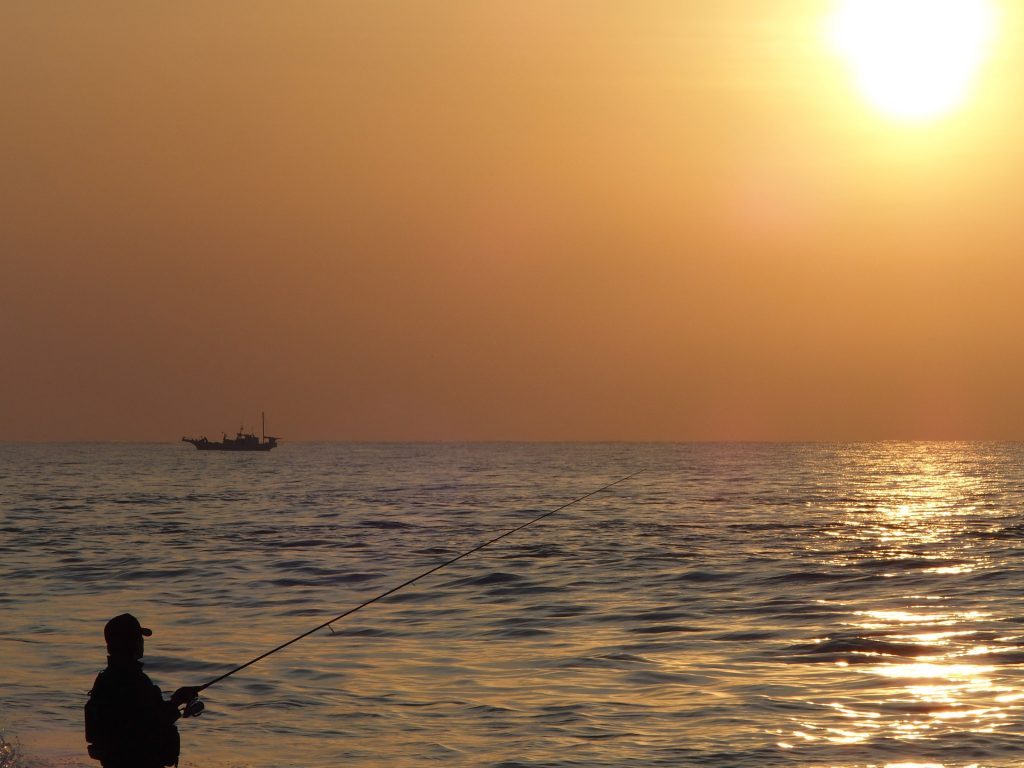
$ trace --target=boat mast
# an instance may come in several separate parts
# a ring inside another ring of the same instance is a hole
[[[265,412],[261,411],[262,429],[262,441],[264,442],[266,441],[265,428]]]

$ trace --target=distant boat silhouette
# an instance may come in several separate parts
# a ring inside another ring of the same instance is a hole
[[[199,450],[230,451],[268,451],[276,447],[279,438],[265,435],[265,414],[261,412],[262,426],[262,439],[251,433],[244,433],[240,427],[234,438],[229,438],[225,432],[221,442],[211,442],[207,437],[195,438],[183,437],[182,441],[193,444]]]

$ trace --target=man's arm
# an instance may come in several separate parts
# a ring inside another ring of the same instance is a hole
[[[146,699],[147,709],[151,712],[151,716],[161,725],[170,725],[177,721],[180,717],[180,713],[178,709],[178,705],[173,699],[169,701],[164,699],[161,689],[157,685],[150,682],[149,690]]]
[[[171,697],[170,702],[176,707],[189,702],[198,697],[200,691],[200,687],[181,687],[174,692]]]

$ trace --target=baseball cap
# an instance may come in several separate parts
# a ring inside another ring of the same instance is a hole
[[[105,640],[108,647],[131,646],[139,636],[152,636],[152,630],[141,626],[137,618],[127,612],[110,619],[105,626],[104,631]]]

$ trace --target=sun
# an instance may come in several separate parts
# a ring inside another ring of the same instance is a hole
[[[829,40],[846,62],[865,99],[886,116],[902,122],[926,122],[948,115],[967,100],[980,68],[990,51],[996,28],[996,12],[991,0],[841,0],[829,21]]]

